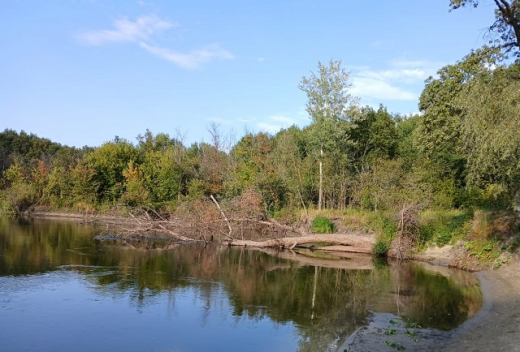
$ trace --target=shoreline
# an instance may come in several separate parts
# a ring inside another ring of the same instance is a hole
[[[482,306],[476,314],[458,327],[450,331],[443,331],[432,329],[414,329],[406,328],[399,317],[389,313],[374,313],[368,320],[367,324],[361,327],[351,334],[345,343],[340,347],[339,351],[360,352],[407,350],[405,351],[472,352],[497,351],[502,352],[520,352],[520,260],[517,255],[510,265],[495,271],[484,271],[475,273],[479,281],[483,299]],[[390,326],[398,332],[390,337],[383,332]],[[392,325],[388,322],[400,320],[400,324]],[[408,334],[413,330],[413,338]],[[393,346],[387,345],[392,340]]]
[[[421,340],[406,350],[419,351],[465,351],[470,352],[487,351],[520,352],[520,254],[511,255],[510,262],[495,270],[486,270],[475,273],[479,281],[483,299],[483,305],[477,313],[460,326],[448,332],[443,332],[421,328]],[[105,221],[115,221],[118,216],[57,212],[45,212],[37,211],[27,215],[36,218],[71,220],[82,222]],[[349,339],[352,344],[357,333],[364,342],[362,346],[350,345],[348,351],[395,351],[395,348],[384,345],[380,336],[373,333],[369,337],[370,331],[363,332],[370,324],[353,333]],[[414,260],[444,266],[452,257],[453,252],[446,248],[440,251],[433,251],[425,255],[414,258]]]
[[[440,351],[487,351],[520,352],[520,259],[517,254],[509,264],[495,271],[484,271],[477,273],[480,281],[484,300],[483,305],[477,314],[452,332],[446,344]]]

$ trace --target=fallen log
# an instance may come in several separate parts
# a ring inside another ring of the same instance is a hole
[[[375,240],[373,237],[355,233],[351,233],[347,234],[322,234],[308,235],[296,237],[287,237],[276,239],[272,239],[264,241],[238,240],[229,240],[228,245],[233,246],[237,246],[261,248],[293,248],[298,245],[313,243],[327,243],[334,244],[331,246],[318,247],[315,249],[333,251],[357,253],[371,253]]]

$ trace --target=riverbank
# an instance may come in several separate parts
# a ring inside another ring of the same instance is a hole
[[[341,346],[340,351],[358,352],[407,350],[405,351],[472,352],[496,351],[501,352],[520,352],[520,258],[516,254],[509,264],[493,271],[484,271],[477,273],[480,282],[483,295],[483,305],[479,312],[459,327],[449,332],[430,329],[422,329],[408,325],[392,314],[375,313],[369,320],[366,326],[362,327],[352,334],[345,344]],[[388,331],[393,331],[389,336]]]
[[[518,254],[512,255],[508,263],[493,271],[482,271],[477,274],[479,278],[484,299],[483,307],[475,316],[458,328],[450,332],[440,332],[433,330],[417,329],[417,343],[406,334],[406,327],[398,327],[404,332],[399,335],[403,338],[402,342],[392,336],[387,336],[381,333],[381,324],[388,324],[389,316],[386,321],[375,319],[372,325],[368,324],[365,330],[357,330],[350,342],[348,351],[396,351],[396,347],[387,345],[384,341],[393,341],[397,344],[408,343],[406,350],[411,351],[520,351],[520,259]],[[461,246],[445,246],[428,250],[416,259],[446,265],[458,257],[456,251],[460,250]],[[41,213],[32,215],[39,217],[64,218],[91,221],[93,217],[79,213],[75,216],[71,213]],[[97,220],[104,221],[98,215]]]
[[[513,257],[510,263],[495,271],[483,271],[478,273],[484,298],[484,304],[479,313],[453,332],[448,341],[439,351],[465,351],[469,352],[486,351],[520,352],[520,259],[518,254]]]

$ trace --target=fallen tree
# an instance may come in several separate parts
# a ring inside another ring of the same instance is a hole
[[[315,234],[296,237],[287,237],[262,241],[242,240],[232,240],[227,243],[231,246],[240,246],[262,248],[285,248],[292,249],[303,244],[326,243],[326,245],[314,248],[317,249],[327,251],[347,252],[358,253],[372,253],[372,248],[375,243],[374,239],[358,233],[351,233],[349,234]]]
[[[167,238],[173,241],[181,241],[188,242],[195,241],[208,242],[215,241],[231,246],[290,249],[303,245],[316,244],[311,248],[333,252],[370,253],[375,242],[374,237],[362,232],[352,232],[340,234],[309,234],[306,224],[297,224],[293,226],[278,221],[263,214],[258,205],[239,200],[240,207],[229,204],[222,205],[211,195],[209,199],[199,200],[180,210],[175,214],[161,214],[153,209],[143,207],[134,209],[126,208],[127,216],[120,221],[102,222],[103,232],[110,233],[109,238],[134,239],[139,240],[153,238]]]

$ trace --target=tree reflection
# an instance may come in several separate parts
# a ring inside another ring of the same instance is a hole
[[[424,327],[452,329],[478,311],[482,301],[478,282],[472,274],[440,268],[434,272],[417,263],[377,265],[371,270],[356,270],[306,265],[262,252],[243,248],[236,249],[214,245],[202,245],[161,243],[169,249],[138,249],[159,245],[147,243],[134,243],[129,247],[117,242],[98,242],[93,240],[95,233],[91,228],[70,222],[10,220],[0,217],[0,275],[25,275],[57,270],[73,270],[85,276],[100,294],[118,296],[128,292],[138,309],[142,309],[158,294],[168,293],[170,302],[175,302],[177,294],[188,288],[196,291],[203,305],[201,324],[212,309],[218,309],[218,299],[227,299],[234,316],[261,319],[267,318],[278,324],[294,324],[299,332],[299,351],[332,351],[361,325],[371,311],[395,313]]]

